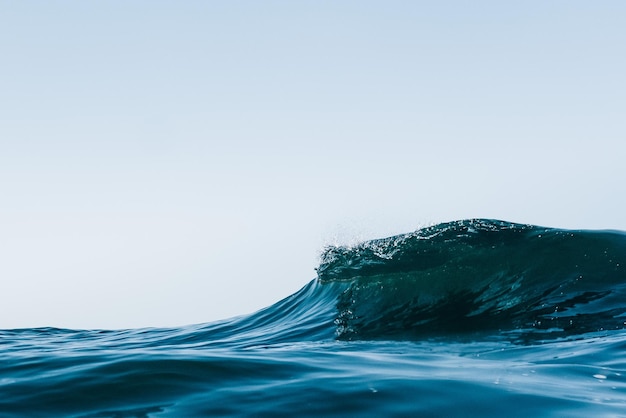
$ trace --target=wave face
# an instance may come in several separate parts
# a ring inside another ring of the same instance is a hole
[[[214,323],[163,329],[111,330],[67,330],[51,328],[0,330],[0,417],[58,417],[303,416],[469,416],[554,417],[623,416],[626,409],[626,333],[623,328],[626,317],[626,236],[623,232],[563,230],[489,220],[467,220],[433,226],[410,233],[348,247],[328,247],[323,251],[316,278],[294,294],[256,313]]]
[[[339,339],[414,339],[426,336],[498,332],[498,336],[507,335],[522,339],[554,337],[625,328],[626,314],[626,235],[620,232],[562,230],[490,220],[475,219],[437,225],[408,234],[370,241],[351,247],[330,247],[325,250],[317,273],[321,283],[345,282],[350,284],[338,299],[337,331]]]

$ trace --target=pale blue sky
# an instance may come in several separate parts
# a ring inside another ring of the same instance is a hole
[[[570,228],[626,229],[624,171],[626,151],[626,3],[621,1],[439,2],[395,1],[149,1],[39,2],[5,1],[0,3],[0,245],[4,260],[0,264],[0,328],[44,326],[98,328],[178,325],[211,321],[254,311],[289,295],[314,277],[318,252],[325,244],[380,237],[412,230],[421,225],[470,217],[484,217]]]

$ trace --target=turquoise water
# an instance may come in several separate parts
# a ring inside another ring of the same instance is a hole
[[[141,417],[242,416],[574,416],[626,416],[626,270],[626,236],[623,232],[563,230],[489,220],[466,220],[433,226],[407,234],[345,247],[329,247],[323,252],[316,278],[295,294],[254,314],[208,324],[166,329],[103,330],[25,329],[0,331],[0,416]]]

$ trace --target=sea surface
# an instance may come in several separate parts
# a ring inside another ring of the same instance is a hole
[[[115,330],[22,329],[0,330],[0,417],[48,417],[361,416],[486,417],[626,417],[626,234],[618,231],[564,230],[492,220],[476,219],[440,224],[402,235],[344,247],[327,247],[322,254],[316,277],[300,291],[256,313],[218,322],[175,328]]]

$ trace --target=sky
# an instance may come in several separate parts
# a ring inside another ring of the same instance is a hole
[[[238,1],[111,1],[1,1],[0,11],[0,329],[35,327],[103,329],[176,326],[208,322],[256,311],[290,295],[314,278],[319,255],[325,245],[345,244],[402,233],[439,222],[479,217],[565,228],[626,230],[624,168],[626,153],[626,2],[620,1]]]

